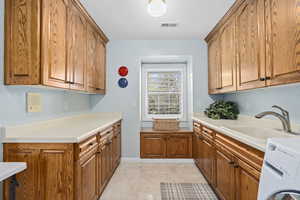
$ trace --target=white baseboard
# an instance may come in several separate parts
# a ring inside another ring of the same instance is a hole
[[[121,162],[134,163],[194,163],[193,159],[142,159],[138,157],[122,157],[121,160]]]

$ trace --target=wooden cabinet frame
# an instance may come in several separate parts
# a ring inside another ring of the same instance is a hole
[[[120,162],[121,156],[121,147],[113,149],[110,140],[116,140],[113,135],[117,135],[121,139],[121,122],[117,122],[108,129],[110,131],[103,131],[93,136],[78,144],[67,144],[63,143],[59,144],[45,143],[12,143],[4,144],[4,161],[13,162],[27,162],[27,169],[21,173],[17,174],[17,178],[21,186],[17,188],[16,199],[37,200],[96,200],[99,198]],[[4,182],[4,200],[9,200],[9,192],[8,181]],[[121,146],[121,141],[115,143]],[[102,158],[106,159],[103,163]],[[105,140],[104,144],[101,138]],[[106,146],[105,150],[102,148]]]
[[[300,82],[300,70],[298,48],[299,34],[296,33],[299,28],[299,11],[297,7],[297,0],[288,0],[284,1],[278,0],[237,0],[225,15],[208,35],[205,40],[208,42],[209,84],[209,94],[217,94],[258,88]],[[235,30],[234,37],[230,39],[223,40],[222,44],[222,35],[230,23]],[[229,46],[231,42],[235,47],[236,53],[232,54],[222,51],[222,45]],[[235,66],[235,71],[228,71],[229,66]],[[230,76],[233,75],[234,84],[230,84]],[[222,74],[222,69],[228,72]],[[225,70],[222,66],[226,65]]]
[[[96,94],[105,94],[106,86],[106,46],[108,39],[87,12],[81,4],[79,0],[25,0],[21,3],[17,0],[5,0],[5,85],[38,85],[75,90]],[[86,36],[88,28],[93,29],[97,38],[95,42],[95,53],[89,57],[86,46],[89,40]],[[87,73],[87,60],[95,60],[95,65],[91,72],[95,86],[93,90],[89,90],[87,86],[89,77]]]
[[[204,176],[215,191],[221,200],[241,200],[245,199],[250,200],[256,200],[257,196],[260,174],[263,161],[264,153],[229,137],[215,131],[197,122],[194,122],[194,138],[198,141],[193,143],[198,146],[194,148],[194,160],[196,165],[203,174]],[[204,145],[211,144],[212,151],[213,153],[207,155]],[[207,164],[208,160],[213,160],[211,166],[212,172],[207,170],[208,169]]]
[[[155,131],[151,129],[146,129],[141,131],[140,140],[140,154],[141,158],[159,158],[157,159],[164,158],[193,158],[193,135],[191,131],[182,130],[180,131]]]

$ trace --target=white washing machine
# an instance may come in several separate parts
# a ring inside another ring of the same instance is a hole
[[[300,200],[300,137],[294,137],[292,138],[276,138],[268,140],[266,152],[260,181],[259,190],[258,200]]]

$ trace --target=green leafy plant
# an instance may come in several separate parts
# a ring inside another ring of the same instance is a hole
[[[217,100],[219,101],[216,101],[207,108],[204,113],[210,118],[218,120],[219,119],[227,119],[236,120],[238,117],[239,111],[238,106],[236,103],[228,101],[228,102],[221,100]]]

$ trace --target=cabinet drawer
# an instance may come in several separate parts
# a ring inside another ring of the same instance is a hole
[[[99,133],[100,139],[105,137],[110,134],[113,134],[114,130],[113,132],[113,127],[112,126],[104,130]]]
[[[118,122],[114,124],[113,127],[115,132],[120,132],[121,130],[121,122]]]
[[[202,133],[204,137],[209,138],[211,140],[213,140],[215,136],[215,135],[214,131],[204,126],[202,126],[201,129],[201,133]]]
[[[201,129],[201,124],[197,122],[194,122],[193,124],[195,129],[196,128]]]
[[[78,148],[79,156],[80,157],[86,154],[92,150],[96,148],[97,148],[98,144],[96,135],[94,136],[93,136],[86,140],[78,144]]]
[[[197,127],[194,126],[194,132],[196,132],[200,134],[201,134],[201,128]]]
[[[264,153],[247,145],[242,143],[222,134],[218,133],[216,133],[216,145],[224,147],[230,151],[236,156],[240,159],[247,163],[259,171],[261,171],[261,169],[263,162]]]

